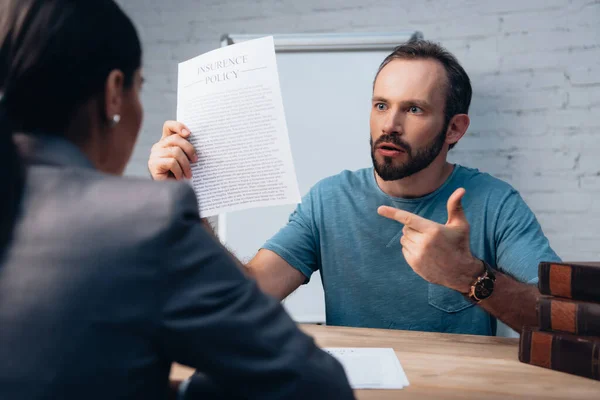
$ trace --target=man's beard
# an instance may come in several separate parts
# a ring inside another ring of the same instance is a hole
[[[444,128],[434,139],[429,145],[416,151],[414,155],[410,145],[400,138],[400,135],[395,133],[391,134],[385,134],[378,138],[375,144],[370,138],[371,152],[371,156],[374,168],[378,175],[385,181],[399,180],[410,176],[428,167],[440,153],[445,142],[447,126],[444,126]],[[408,159],[406,162],[400,163],[392,157],[384,157],[381,163],[377,161],[376,154],[376,147],[383,142],[391,143],[399,147],[406,152]]]

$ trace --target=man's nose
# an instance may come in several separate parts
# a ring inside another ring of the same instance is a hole
[[[402,132],[403,119],[403,114],[399,111],[391,111],[387,113],[382,128],[383,133],[388,134],[396,133],[401,134]]]

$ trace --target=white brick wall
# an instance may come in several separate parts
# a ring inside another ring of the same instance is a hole
[[[146,163],[150,147],[159,136],[163,120],[175,118],[177,63],[217,47],[223,33],[278,33],[371,31],[375,32],[414,29],[422,31],[426,38],[439,41],[458,57],[471,77],[474,89],[471,115],[473,122],[468,134],[452,153],[452,161],[478,168],[508,181],[517,188],[537,215],[553,246],[563,258],[575,260],[600,259],[600,202],[595,200],[600,194],[600,15],[600,2],[588,0],[446,0],[411,1],[405,0],[170,0],[119,0],[138,26],[144,43],[146,86],[143,93],[146,116],[141,137],[127,172],[132,175],[147,176]]]

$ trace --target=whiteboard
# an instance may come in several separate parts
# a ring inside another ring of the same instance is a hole
[[[371,166],[369,139],[369,119],[373,80],[380,63],[398,45],[412,38],[421,37],[420,32],[406,32],[379,34],[337,34],[273,35],[274,39],[283,101],[290,139],[291,148],[301,194],[306,194],[313,185],[323,178],[337,174],[346,169],[353,170]],[[219,239],[243,262],[249,261],[263,244],[285,225],[296,205],[289,205],[247,210],[220,215],[217,222]],[[284,301],[284,307],[297,322],[325,323],[325,310],[323,290],[320,275],[315,273],[308,284],[301,287]],[[225,35],[222,41],[223,46],[267,35]]]

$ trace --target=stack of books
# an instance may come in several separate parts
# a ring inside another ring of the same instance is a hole
[[[537,304],[538,327],[525,327],[521,334],[519,350],[519,361],[526,363],[593,379],[600,380],[600,263],[584,263],[574,262],[554,263],[542,262],[539,266],[539,289],[542,295]]]

